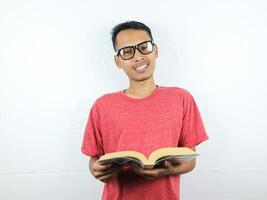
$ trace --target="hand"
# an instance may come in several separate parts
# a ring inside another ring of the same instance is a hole
[[[194,160],[179,163],[179,162],[169,160],[165,160],[162,167],[161,168],[145,169],[133,163],[131,165],[133,170],[139,175],[145,178],[146,179],[152,180],[159,177],[171,175],[178,175],[190,172],[191,171],[192,171],[196,164],[196,159],[192,159]]]
[[[130,165],[135,172],[137,174],[144,178],[149,180],[153,180],[160,177],[164,176],[175,175],[177,170],[177,165],[179,165],[179,163],[173,164],[170,161],[166,160],[163,163],[162,167],[158,168],[148,169],[144,169],[141,167],[133,163]]]
[[[96,179],[100,180],[100,181],[105,183],[109,181],[115,176],[116,176],[119,171],[120,167],[119,165],[112,163],[101,163],[97,162],[98,158],[91,158],[89,166],[91,173]]]

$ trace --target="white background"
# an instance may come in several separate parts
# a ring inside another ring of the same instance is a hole
[[[167,86],[177,86],[185,88],[193,94],[199,106],[210,140],[200,145],[197,150],[201,154],[198,159],[197,166],[193,172],[182,176],[181,185],[181,200],[266,200],[267,170],[266,125],[267,105],[266,71],[267,63],[267,1],[248,0],[200,1],[196,0],[172,1],[120,1],[91,1],[57,0],[37,1],[1,0],[0,5],[0,200],[78,200],[100,199],[103,185],[88,173],[88,158],[80,153],[80,149],[83,133],[90,108],[95,99],[104,93],[128,88],[128,80],[123,72],[115,67],[110,32],[115,24],[129,20],[139,20],[150,26],[159,49],[155,78],[157,84]]]

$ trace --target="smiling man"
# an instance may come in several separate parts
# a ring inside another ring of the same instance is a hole
[[[148,200],[175,200],[179,199],[180,175],[189,172],[195,167],[196,161],[193,160],[181,163],[175,163],[170,161],[166,161],[159,167],[147,170],[132,164],[121,166],[114,164],[101,164],[97,161],[100,156],[106,153],[127,150],[139,151],[147,156],[153,151],[162,147],[188,147],[195,150],[195,146],[208,139],[198,108],[192,96],[187,90],[177,87],[168,87],[156,85],[153,75],[155,68],[158,55],[158,48],[153,39],[151,31],[149,27],[142,23],[134,21],[130,21],[115,26],[112,31],[112,40],[115,53],[114,59],[117,67],[123,70],[128,77],[129,81],[129,87],[125,89],[111,93],[105,94],[97,99],[91,108],[83,139],[82,152],[91,157],[89,164],[90,171],[95,178],[105,183],[102,199],[107,200],[135,200],[139,199]]]

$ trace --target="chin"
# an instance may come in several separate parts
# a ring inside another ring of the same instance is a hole
[[[135,77],[131,78],[132,80],[137,81],[144,81],[149,79],[152,78],[153,74],[150,75],[142,77]]]

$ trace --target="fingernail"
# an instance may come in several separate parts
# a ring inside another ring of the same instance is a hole
[[[168,166],[168,161],[165,161],[164,164],[164,166]]]

